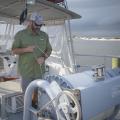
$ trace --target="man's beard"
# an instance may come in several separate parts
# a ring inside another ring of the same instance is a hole
[[[36,34],[39,34],[40,28],[36,28],[32,26],[32,32]]]

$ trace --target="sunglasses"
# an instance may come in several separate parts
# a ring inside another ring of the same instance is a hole
[[[37,25],[39,24],[34,23],[36,27],[41,27],[42,25],[43,24]]]

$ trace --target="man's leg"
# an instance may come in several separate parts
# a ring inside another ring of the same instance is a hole
[[[32,81],[31,79],[22,78],[21,83],[21,87],[23,92],[25,93],[26,90],[28,86]]]

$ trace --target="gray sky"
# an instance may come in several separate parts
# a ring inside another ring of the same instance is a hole
[[[86,36],[100,36],[111,37],[115,36],[116,37],[120,36],[120,0],[67,0],[69,9],[74,11],[82,16],[82,18],[77,20],[72,20],[71,23],[72,33],[77,35]]]

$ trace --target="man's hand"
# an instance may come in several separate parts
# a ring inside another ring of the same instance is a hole
[[[25,48],[24,47],[24,52],[33,52],[35,47],[36,46],[29,46]]]
[[[37,60],[38,65],[39,64],[43,64],[45,62],[45,58],[43,57],[39,57]]]

